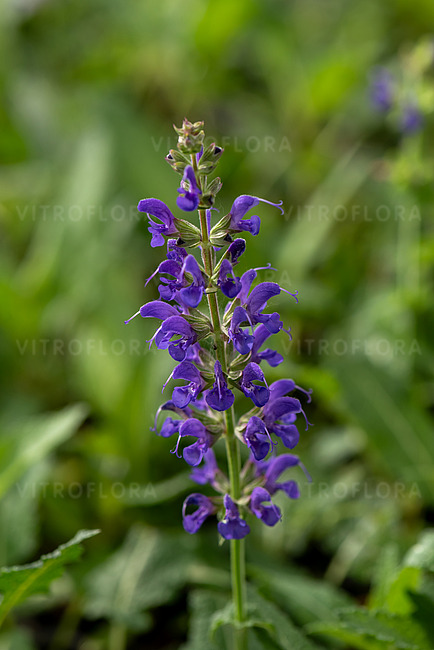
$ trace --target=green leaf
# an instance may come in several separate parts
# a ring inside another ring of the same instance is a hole
[[[380,554],[374,570],[371,592],[369,596],[369,605],[370,609],[375,609],[382,608],[385,602],[393,581],[399,570],[399,552],[396,544],[389,544],[385,546]]]
[[[149,626],[149,616],[144,613],[148,609],[168,602],[173,599],[177,592],[188,580],[191,566],[188,544],[191,542],[183,537],[170,538],[161,536],[154,530],[137,527],[131,529],[122,547],[87,576],[87,598],[85,604],[85,613],[91,618],[106,617],[135,631],[142,631]]]
[[[16,483],[0,501],[0,566],[15,564],[26,561],[37,551],[38,537],[38,511],[39,495],[49,483],[51,464],[47,459],[38,463],[26,472],[24,476]]]
[[[317,263],[326,239],[334,224],[334,219],[330,218],[324,219],[324,209],[328,208],[331,212],[333,207],[337,205],[344,205],[353,195],[371,172],[370,160],[358,154],[359,145],[356,145],[338,160],[321,185],[315,191],[306,204],[309,208],[309,212],[306,211],[306,217],[299,220],[289,229],[287,235],[280,240],[279,247],[279,252],[276,264],[277,268],[285,268],[289,270],[291,277],[296,280],[302,277],[310,266]]]
[[[266,629],[270,632],[273,632],[273,626],[269,623],[252,615],[250,611],[248,613],[247,621],[240,622],[235,619],[233,603],[229,602],[224,608],[214,613],[211,620],[210,629],[211,639],[219,627],[226,625],[230,625],[238,629],[249,628],[253,628],[253,627]]]
[[[16,629],[0,636],[0,650],[36,650],[30,634],[27,630],[23,629]]]
[[[414,409],[405,399],[401,389],[394,385],[389,375],[363,358],[352,357],[350,361],[341,356],[333,360],[333,369],[340,382],[345,400],[353,417],[358,421],[369,437],[368,441],[377,452],[378,460],[384,463],[387,469],[409,485],[410,495],[413,489],[417,495],[422,495],[434,502],[434,483],[432,469],[434,461],[434,441],[431,424],[422,412]]]
[[[255,589],[251,588],[248,591],[248,601],[250,610],[253,616],[262,621],[265,621],[273,627],[273,631],[271,636],[283,650],[313,650],[318,647],[305,637],[301,631],[295,627],[288,617],[272,603],[265,599],[257,593]]]
[[[434,529],[427,529],[422,534],[418,543],[410,549],[404,559],[405,566],[418,567],[434,573]]]
[[[10,487],[20,479],[27,470],[43,459],[58,446],[74,434],[85,418],[88,411],[84,404],[77,404],[68,407],[58,412],[36,416],[10,426],[3,434],[0,446],[0,498],[8,491]]]
[[[81,542],[99,533],[99,530],[82,530],[77,533],[74,538],[51,553],[43,556],[38,561],[27,565],[4,568],[0,570],[0,591],[2,598],[0,605],[0,626],[11,609],[18,605],[30,596],[39,593],[47,592],[52,581],[62,575],[65,564],[75,561],[80,557],[82,551]]]
[[[200,590],[192,592],[189,598],[189,607],[191,614],[189,629],[188,642],[179,649],[182,650],[231,650],[233,630],[228,628],[225,630],[217,629],[214,638],[211,638],[210,629],[210,622],[214,613],[222,608],[226,601],[226,597],[218,593]]]
[[[342,640],[364,650],[391,650],[430,650],[430,645],[424,632],[420,626],[408,617],[403,617],[382,611],[371,611],[361,608],[350,608],[339,612],[339,621],[330,623],[311,623],[306,628],[308,633],[326,635]]]
[[[390,612],[395,614],[404,615],[411,614],[414,609],[414,606],[409,596],[409,592],[417,590],[420,584],[421,576],[421,570],[415,567],[404,567],[398,574],[391,584],[389,590],[382,608],[386,609]]]
[[[394,614],[405,615],[410,614],[415,609],[408,592],[417,590],[419,588],[421,579],[421,571],[418,567],[409,566],[401,568],[398,565],[398,549],[396,545],[390,545],[385,547],[379,559],[377,568],[374,577],[374,582],[369,602],[370,609],[383,609]]]
[[[256,567],[249,567],[249,574],[253,576],[256,583],[265,589],[266,594],[272,595],[275,602],[279,602],[284,609],[300,624],[304,624],[318,620],[329,620],[336,617],[335,610],[351,605],[351,599],[342,591],[338,590],[335,586],[324,581],[315,580],[306,576],[285,570],[278,571],[271,569],[263,569]]]
[[[128,490],[122,500],[127,506],[135,506],[144,505],[148,506],[157,505],[183,495],[187,490],[191,490],[191,483],[190,472],[178,474],[166,480],[155,483],[150,483],[147,485],[136,486],[132,489]]]

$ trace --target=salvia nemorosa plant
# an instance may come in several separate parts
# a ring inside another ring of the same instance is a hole
[[[299,496],[298,484],[292,477],[282,480],[282,473],[299,465],[304,470],[298,456],[281,450],[294,450],[299,440],[299,419],[304,429],[310,426],[303,408],[303,401],[310,402],[310,392],[301,388],[291,379],[282,379],[268,385],[264,369],[267,364],[275,368],[284,358],[276,351],[266,346],[270,337],[281,332],[288,334],[278,312],[267,304],[277,298],[297,302],[297,292],[291,293],[274,282],[256,282],[260,270],[269,266],[249,269],[238,275],[238,265],[246,248],[246,241],[240,234],[259,235],[261,218],[247,214],[261,203],[268,203],[283,212],[281,205],[255,196],[241,195],[235,199],[228,213],[223,217],[213,208],[216,195],[222,186],[219,178],[210,179],[224,150],[213,143],[204,148],[203,122],[191,123],[185,119],[181,128],[175,128],[178,135],[177,149],[169,152],[166,159],[175,171],[182,176],[176,202],[183,214],[198,211],[198,226],[184,218],[176,217],[165,203],[155,198],[142,199],[137,210],[148,214],[152,248],[167,245],[166,257],[148,280],[158,277],[159,299],[144,304],[134,316],[157,319],[161,323],[149,343],[168,350],[176,365],[166,383],[175,382],[171,398],[160,406],[156,414],[154,431],[164,438],[175,437],[172,452],[192,467],[191,478],[198,485],[210,484],[216,496],[206,496],[196,490],[185,499],[182,512],[184,529],[191,534],[196,533],[208,517],[217,516],[217,531],[224,540],[230,540],[234,615],[238,628],[236,647],[243,648],[242,629],[246,614],[243,540],[250,532],[249,519],[255,517],[267,526],[276,526],[281,519],[280,509],[271,500],[280,489],[292,500]],[[221,443],[225,443],[227,467],[219,467],[214,450]],[[245,396],[249,399],[248,411],[240,415],[235,409],[236,395]]]

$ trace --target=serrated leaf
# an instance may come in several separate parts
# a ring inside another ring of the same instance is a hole
[[[410,549],[404,559],[404,564],[407,566],[416,567],[434,572],[434,529],[428,529],[423,532],[420,539],[417,544]]]
[[[351,604],[351,599],[342,591],[338,590],[335,586],[324,581],[315,580],[311,578],[284,570],[279,572],[272,569],[261,569],[257,567],[251,567],[248,572],[254,577],[256,583],[263,587],[265,591],[273,596],[273,600],[280,603],[294,618],[298,623],[303,624],[317,620],[328,620],[336,617],[335,611]]]
[[[84,608],[86,615],[92,618],[106,617],[124,625],[131,630],[142,631],[149,626],[149,617],[146,613],[147,609],[161,605],[173,599],[177,592],[188,580],[191,563],[187,545],[189,541],[182,537],[170,538],[159,535],[156,531],[135,526],[130,531],[122,547],[87,576],[87,597]]]
[[[290,619],[275,605],[261,596],[252,587],[248,591],[248,602],[253,616],[270,624],[273,628],[271,636],[283,650],[314,650],[319,647],[304,636],[302,632],[294,626]]]
[[[226,601],[225,597],[218,593],[206,591],[194,591],[189,598],[189,607],[191,614],[189,626],[188,642],[179,649],[182,650],[231,650],[232,646],[232,630],[226,630],[226,636],[222,629],[218,629],[215,634],[215,638],[211,640],[210,629],[210,622],[213,615],[216,611],[222,608]]]
[[[214,613],[211,619],[210,626],[211,639],[219,627],[226,625],[230,625],[238,629],[251,628],[262,628],[267,630],[272,633],[273,631],[273,626],[269,623],[249,613],[246,621],[240,622],[235,619],[233,603],[229,602],[224,608]]]
[[[365,650],[377,649],[390,650],[431,650],[428,640],[423,630],[418,624],[408,617],[399,616],[379,610],[371,611],[361,608],[350,608],[339,611],[339,620],[332,623],[312,623],[305,627],[310,634],[320,634],[343,640]]]
[[[42,556],[38,561],[27,565],[4,568],[0,570],[0,592],[2,596],[0,604],[0,626],[11,609],[19,604],[32,595],[47,592],[53,580],[62,575],[65,564],[75,561],[80,557],[82,551],[81,542],[99,533],[99,530],[81,530],[70,541],[58,547],[54,552]]]

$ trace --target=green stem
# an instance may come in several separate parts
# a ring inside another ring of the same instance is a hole
[[[239,623],[245,622],[245,563],[244,540],[231,540],[230,544],[231,560],[231,575],[235,620]],[[226,426],[225,437],[231,498],[236,502],[240,496],[240,480],[241,462],[239,448],[235,434],[235,420],[233,406],[225,412],[225,422]],[[221,364],[223,372],[227,372],[227,363],[225,343],[225,337],[221,327],[220,313],[218,305],[217,294],[211,285],[207,290],[207,297],[214,335],[216,356]],[[205,210],[199,210],[202,242],[202,258],[206,274],[211,278],[213,269],[213,252],[209,237]],[[246,628],[236,628],[235,633],[235,641],[234,646],[235,650],[243,650],[247,649],[246,640]],[[196,161],[194,156],[193,167],[197,173]]]

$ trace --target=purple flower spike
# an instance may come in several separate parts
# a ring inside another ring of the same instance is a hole
[[[209,498],[199,493],[192,493],[184,501],[182,513],[183,521],[183,526],[186,532],[190,534],[196,533],[200,528],[208,516],[214,513],[215,509]],[[197,508],[192,514],[186,514],[187,506],[197,506]]]
[[[224,411],[230,409],[234,402],[234,396],[231,390],[227,386],[220,362],[216,360],[214,369],[216,380],[211,390],[206,394],[206,403],[213,409],[219,411]]]
[[[253,362],[249,362],[243,372],[240,384],[241,389],[246,396],[251,398],[254,404],[259,407],[263,406],[268,402],[270,393],[263,373],[259,365]],[[262,382],[265,386],[260,386],[254,383],[256,381]]]
[[[242,219],[250,209],[256,206],[261,202],[267,203],[280,209],[282,214],[284,213],[283,209],[280,207],[283,202],[275,203],[256,197],[247,195],[240,195],[234,202],[230,211],[231,220],[230,227],[233,231],[247,231],[254,235],[258,235],[260,228],[260,219],[256,214],[249,219]]]
[[[173,390],[172,399],[173,403],[179,408],[185,408],[191,401],[196,399],[203,387],[202,379],[199,370],[190,361],[184,360],[175,368],[172,374],[173,379],[182,379],[188,382],[187,386],[177,387]]]
[[[197,185],[195,174],[192,165],[186,165],[180,187],[177,191],[182,195],[178,197],[176,202],[179,208],[184,211],[193,211],[198,207],[200,199],[201,191]]]
[[[204,485],[210,483],[212,486],[214,482],[218,471],[218,467],[215,455],[212,449],[210,447],[204,455],[202,465],[194,468],[190,474],[190,478],[200,485]]]
[[[221,536],[227,539],[242,539],[250,532],[250,528],[246,522],[242,519],[240,517],[237,505],[232,500],[230,496],[227,493],[224,498],[225,514],[224,520],[218,523],[218,530]]]
[[[187,322],[182,316],[177,315],[166,319],[157,331],[155,335],[155,340],[156,344],[159,349],[168,349],[170,356],[177,361],[183,361],[190,346],[194,344],[197,339],[197,335]],[[172,342],[173,336],[179,336],[180,338]]]
[[[149,219],[149,226],[148,231],[152,234],[151,247],[156,247],[164,245],[165,241],[163,235],[177,234],[177,230],[174,224],[174,217],[172,213],[165,203],[157,199],[152,198],[141,200],[138,205],[138,210],[159,219],[163,223],[159,223]]]
[[[237,238],[230,244],[227,250],[227,254],[229,255],[231,263],[234,265],[238,262],[239,257],[244,253],[246,248],[246,244],[245,240],[241,238]]]
[[[245,310],[241,307],[237,306],[234,311],[228,333],[229,337],[232,341],[235,348],[239,353],[245,355],[249,353],[253,346],[254,342],[254,336],[250,334],[245,330],[240,327],[241,323],[248,321],[248,316]]]
[[[197,438],[197,441],[191,445],[184,448],[183,453],[184,460],[191,466],[197,466],[201,461],[214,440],[205,427],[197,418],[190,418],[183,422],[180,428],[178,442],[173,452],[178,456],[178,449],[181,438],[184,437],[189,436]]]
[[[224,259],[220,269],[217,283],[221,290],[224,295],[231,299],[235,298],[239,293],[241,289],[241,283],[240,278],[235,276],[233,271],[232,264],[226,259]]]
[[[249,420],[245,431],[243,437],[246,444],[252,452],[255,460],[259,461],[264,459],[268,453],[272,444],[270,436],[262,420],[256,416],[252,416]]]
[[[266,502],[271,502],[271,497],[268,491],[261,487],[255,487],[251,495],[250,508],[254,515],[268,526],[274,526],[281,518],[281,512],[279,508],[273,504],[269,505],[262,505]]]

